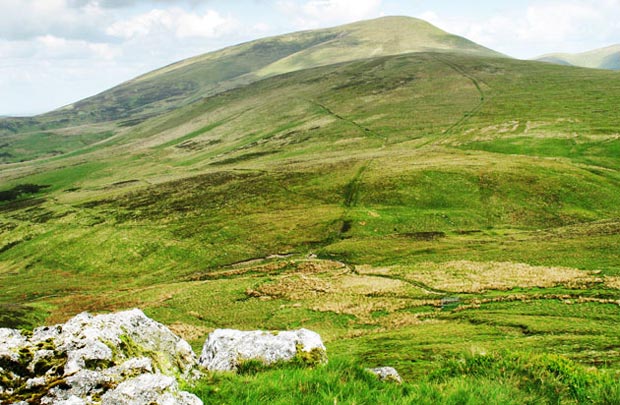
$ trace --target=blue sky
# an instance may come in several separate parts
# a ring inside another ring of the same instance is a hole
[[[525,59],[556,51],[578,52],[620,43],[620,0],[512,0],[506,1],[388,0],[0,0],[0,115],[27,115],[48,111],[97,93],[138,75],[178,60],[252,39],[299,30],[325,27],[386,15],[405,15],[424,19],[449,32],[464,36],[483,45],[512,56]]]

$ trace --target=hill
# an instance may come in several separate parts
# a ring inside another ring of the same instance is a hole
[[[218,328],[281,330],[303,327],[320,332],[330,353],[339,353],[332,367],[315,371],[278,370],[235,377],[215,377],[196,389],[201,397],[224,401],[232,391],[248,399],[313,395],[333,403],[334,389],[343,380],[342,396],[362,403],[382,389],[361,375],[359,366],[394,366],[412,385],[383,391],[384,398],[422,398],[431,393],[436,402],[490,402],[498,397],[518,403],[560,403],[617,398],[620,336],[617,332],[620,270],[616,255],[620,246],[620,140],[618,134],[620,87],[616,72],[576,68],[460,52],[417,52],[354,60],[275,75],[207,97],[123,128],[105,140],[53,158],[2,166],[0,196],[0,325],[18,328],[63,321],[83,310],[99,312],[138,307],[198,347],[209,331]],[[267,380],[282,382],[273,389]]]
[[[558,64],[610,70],[620,70],[620,45],[613,45],[611,46],[577,54],[561,53],[549,54],[538,57],[536,60],[546,62]]]
[[[424,21],[408,17],[385,17],[379,19],[360,22],[334,28],[301,32],[257,40],[185,60],[146,74],[95,96],[77,102],[55,111],[37,117],[0,120],[0,135],[3,141],[0,153],[0,163],[16,162],[65,153],[97,142],[147,119],[202,99],[270,76],[323,65],[372,57],[422,51],[446,51],[477,55],[496,56],[500,54],[462,38],[445,32]],[[77,131],[81,136],[74,136]]]

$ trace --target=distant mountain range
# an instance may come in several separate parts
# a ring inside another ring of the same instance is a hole
[[[561,65],[574,66],[612,70],[620,70],[620,44],[610,46],[581,53],[572,54],[568,53],[556,53],[548,54],[535,58],[535,60],[557,64]]]

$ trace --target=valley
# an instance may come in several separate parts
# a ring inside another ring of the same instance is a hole
[[[273,39],[251,45],[256,52],[270,45],[272,59],[251,66],[263,69],[202,83],[190,93],[169,91],[197,66],[186,62],[146,76],[101,96],[76,104],[90,117],[61,110],[33,119],[0,121],[3,144],[0,171],[0,326],[29,329],[40,324],[63,322],[84,310],[95,313],[139,308],[198,348],[213,328],[284,330],[304,327],[321,333],[333,361],[324,371],[275,370],[259,375],[211,378],[203,395],[223,399],[243,379],[249,404],[258,399],[268,380],[291,378],[293,387],[320,377],[317,401],[327,401],[338,373],[362,366],[395,366],[411,388],[370,386],[376,391],[338,394],[360,404],[380,391],[388,398],[425,398],[447,403],[469,393],[475,398],[496,398],[497,403],[584,403],[588,397],[610,404],[620,391],[620,311],[620,159],[620,81],[616,72],[516,60],[453,39],[454,48],[411,49],[411,43],[372,57],[359,50],[333,63],[301,63],[310,51],[329,53],[339,49],[336,39],[352,37],[327,31],[290,37],[290,48]],[[118,105],[119,94],[145,84],[166,94],[107,118],[106,105]],[[353,25],[367,36],[379,31],[378,41],[391,34],[389,21]],[[347,390],[364,380],[353,376]],[[410,29],[420,31],[417,19]],[[200,70],[199,77],[215,77]]]

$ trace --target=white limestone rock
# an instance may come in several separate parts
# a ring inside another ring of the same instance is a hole
[[[199,361],[200,365],[210,371],[235,371],[240,363],[250,360],[258,360],[267,365],[282,361],[291,361],[297,356],[304,358],[312,358],[313,362],[322,363],[327,362],[326,349],[319,334],[306,329],[294,331],[271,332],[263,331],[241,331],[229,329],[218,329],[211,333],[205,343]]]
[[[44,386],[46,383],[46,381],[44,377],[37,377],[29,379],[26,382],[26,389],[31,390],[35,388]]]
[[[392,367],[379,367],[377,368],[367,368],[366,370],[371,373],[375,375],[382,381],[391,382],[402,383],[402,379],[398,372]]]
[[[86,368],[100,367],[106,363],[122,361],[143,353],[148,353],[156,358],[159,371],[165,374],[179,373],[186,376],[196,364],[195,356],[188,343],[176,336],[165,326],[145,316],[142,311],[135,309],[130,311],[94,316],[87,313],[80,314],[70,320],[66,324],[35,329],[31,342],[35,344],[52,339],[59,350],[67,354],[67,363],[65,367],[65,376]]]
[[[64,324],[35,329],[31,336],[26,336],[18,331],[0,328],[0,358],[4,367],[0,373],[7,385],[0,390],[0,404],[17,402],[25,398],[13,397],[23,388],[32,392],[40,391],[41,404],[87,405],[100,403],[103,396],[129,381],[163,381],[172,381],[161,392],[161,397],[154,396],[153,403],[197,403],[192,395],[192,402],[166,402],[168,398],[185,398],[190,394],[179,391],[175,378],[191,379],[198,375],[197,359],[189,344],[172,333],[167,327],[148,318],[139,310],[94,316],[87,313],[81,313]]]
[[[119,404],[136,405],[202,405],[202,401],[195,395],[180,391],[177,382],[174,378],[158,374],[144,374],[135,378],[125,381],[117,386],[116,388],[105,393],[102,398],[102,405],[115,405]]]
[[[76,396],[70,396],[68,399],[55,402],[55,405],[86,405],[86,402],[82,399]]]
[[[19,349],[23,347],[27,342],[27,337],[23,336],[21,332],[17,330],[5,328],[0,328],[0,359],[4,360],[13,361],[17,361],[20,357],[18,353]]]

